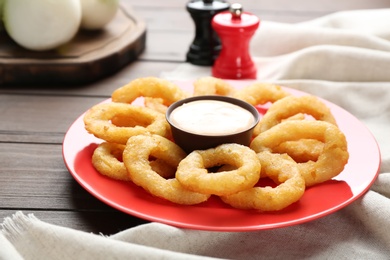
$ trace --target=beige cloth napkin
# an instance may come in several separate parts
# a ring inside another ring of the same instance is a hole
[[[382,154],[382,161],[380,175],[370,190],[358,200],[345,208],[333,214],[304,224],[283,228],[250,232],[211,232],[182,229],[158,223],[151,223],[132,228],[108,237],[96,234],[91,234],[45,223],[30,215],[26,216],[19,212],[4,220],[0,234],[0,259],[123,259],[203,259],[207,257],[238,259],[390,259],[390,140],[388,136],[390,131],[390,45],[388,41],[390,36],[390,9],[383,10],[366,10],[337,13],[304,23],[290,25],[264,21],[251,42],[251,51],[258,67],[258,79],[262,81],[272,81],[322,97],[344,108],[360,119],[370,129],[377,140]],[[174,71],[163,73],[162,76],[173,80],[187,80],[210,74],[210,67],[200,67],[189,64],[182,64]]]

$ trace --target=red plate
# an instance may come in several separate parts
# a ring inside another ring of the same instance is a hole
[[[308,188],[302,198],[296,203],[279,212],[267,213],[260,213],[254,210],[241,210],[232,208],[224,203],[217,197],[212,197],[206,202],[198,205],[188,206],[179,205],[154,197],[142,189],[133,184],[110,179],[97,173],[91,163],[91,157],[93,152],[100,140],[87,133],[84,127],[82,115],[73,123],[66,134],[63,144],[63,156],[67,167],[78,183],[94,196],[105,203],[121,211],[146,220],[159,222],[179,227],[202,230],[223,231],[246,231],[268,229],[283,227],[304,223],[330,214],[350,204],[366,192],[378,176],[380,163],[380,151],[375,139],[367,128],[356,118],[347,111],[336,105],[324,100],[334,115],[340,128],[346,134],[350,156],[349,161],[342,173],[332,180],[325,183]],[[176,82],[179,86],[188,91],[192,91],[192,84],[188,82]],[[249,83],[244,81],[233,81],[232,84],[239,88]],[[284,88],[295,95],[305,95],[306,93],[291,89]]]

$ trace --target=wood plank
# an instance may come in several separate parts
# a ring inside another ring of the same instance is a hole
[[[114,90],[126,84],[135,78],[152,76],[159,77],[163,71],[171,71],[178,66],[178,62],[142,61],[138,60],[126,66],[116,73],[96,82],[75,86],[64,86],[53,84],[49,86],[45,86],[38,84],[27,86],[17,85],[7,86],[2,86],[0,89],[0,96],[4,94],[13,94],[43,95],[48,96],[52,95],[57,96],[61,95],[64,96],[79,96],[102,97],[102,98],[109,97]],[[9,106],[11,103],[7,103]]]
[[[39,132],[17,131],[1,131],[0,129],[0,143],[32,143],[43,144],[41,143],[50,144],[60,144],[62,141],[64,137],[64,133],[47,133]]]
[[[127,228],[147,222],[145,221],[120,212],[104,204],[84,190],[71,176],[64,165],[61,153],[62,145],[14,144],[8,144],[0,143],[0,196],[1,200],[0,213],[0,218],[9,216],[17,211],[32,212],[43,221],[90,232],[103,232],[106,234],[111,234]],[[15,161],[13,158],[19,158]]]
[[[62,145],[28,144],[12,144],[0,143],[0,193],[1,203],[0,207],[4,209],[31,209],[72,210],[111,210],[111,208],[98,200],[86,191],[76,182],[68,171],[64,163],[62,155]]]
[[[34,139],[35,135],[46,135],[43,133],[54,133],[54,137],[60,134],[64,134],[77,117],[94,105],[108,98],[96,97],[58,96],[23,95],[17,95],[5,94],[0,96],[0,121],[1,119],[0,132],[4,138],[8,133],[10,140],[18,131],[22,134],[31,133],[36,133],[29,136],[32,139],[27,142],[37,142]]]
[[[67,170],[62,159],[62,149],[61,145],[23,144],[10,144],[0,143],[0,163],[1,167],[0,172],[0,195],[2,199],[1,208],[25,208],[26,206],[30,208],[67,209],[77,201],[73,201],[74,198],[85,200],[89,198],[84,193],[80,191]],[[17,160],[12,158],[18,158]]]

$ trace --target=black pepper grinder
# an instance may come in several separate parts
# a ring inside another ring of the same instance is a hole
[[[219,37],[211,26],[211,21],[214,15],[220,12],[228,10],[230,5],[226,1],[220,0],[193,0],[188,2],[186,8],[190,14],[195,24],[195,38],[190,46],[186,56],[187,61],[193,64],[206,66],[213,65],[221,49],[221,43]]]

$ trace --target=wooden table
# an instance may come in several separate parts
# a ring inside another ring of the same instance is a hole
[[[60,84],[45,86],[34,84],[30,86],[0,86],[0,220],[20,210],[26,213],[34,213],[39,219],[55,224],[89,232],[111,234],[147,222],[141,219],[125,214],[110,207],[101,202],[84,190],[70,175],[64,163],[62,155],[62,141],[67,130],[75,119],[93,105],[108,98],[113,90],[138,77],[151,76],[159,76],[161,72],[172,70],[185,61],[185,55],[194,36],[194,27],[191,19],[185,8],[186,1],[174,0],[159,1],[149,0],[138,1],[132,0],[122,0],[130,4],[147,25],[147,41],[145,50],[138,59],[114,74],[94,83],[78,86],[64,86]],[[241,2],[246,10],[258,15],[261,19],[283,22],[298,22],[308,20],[341,10],[390,7],[387,0],[371,0],[314,1],[304,0],[293,1],[281,0],[266,1],[262,0],[242,0]]]

